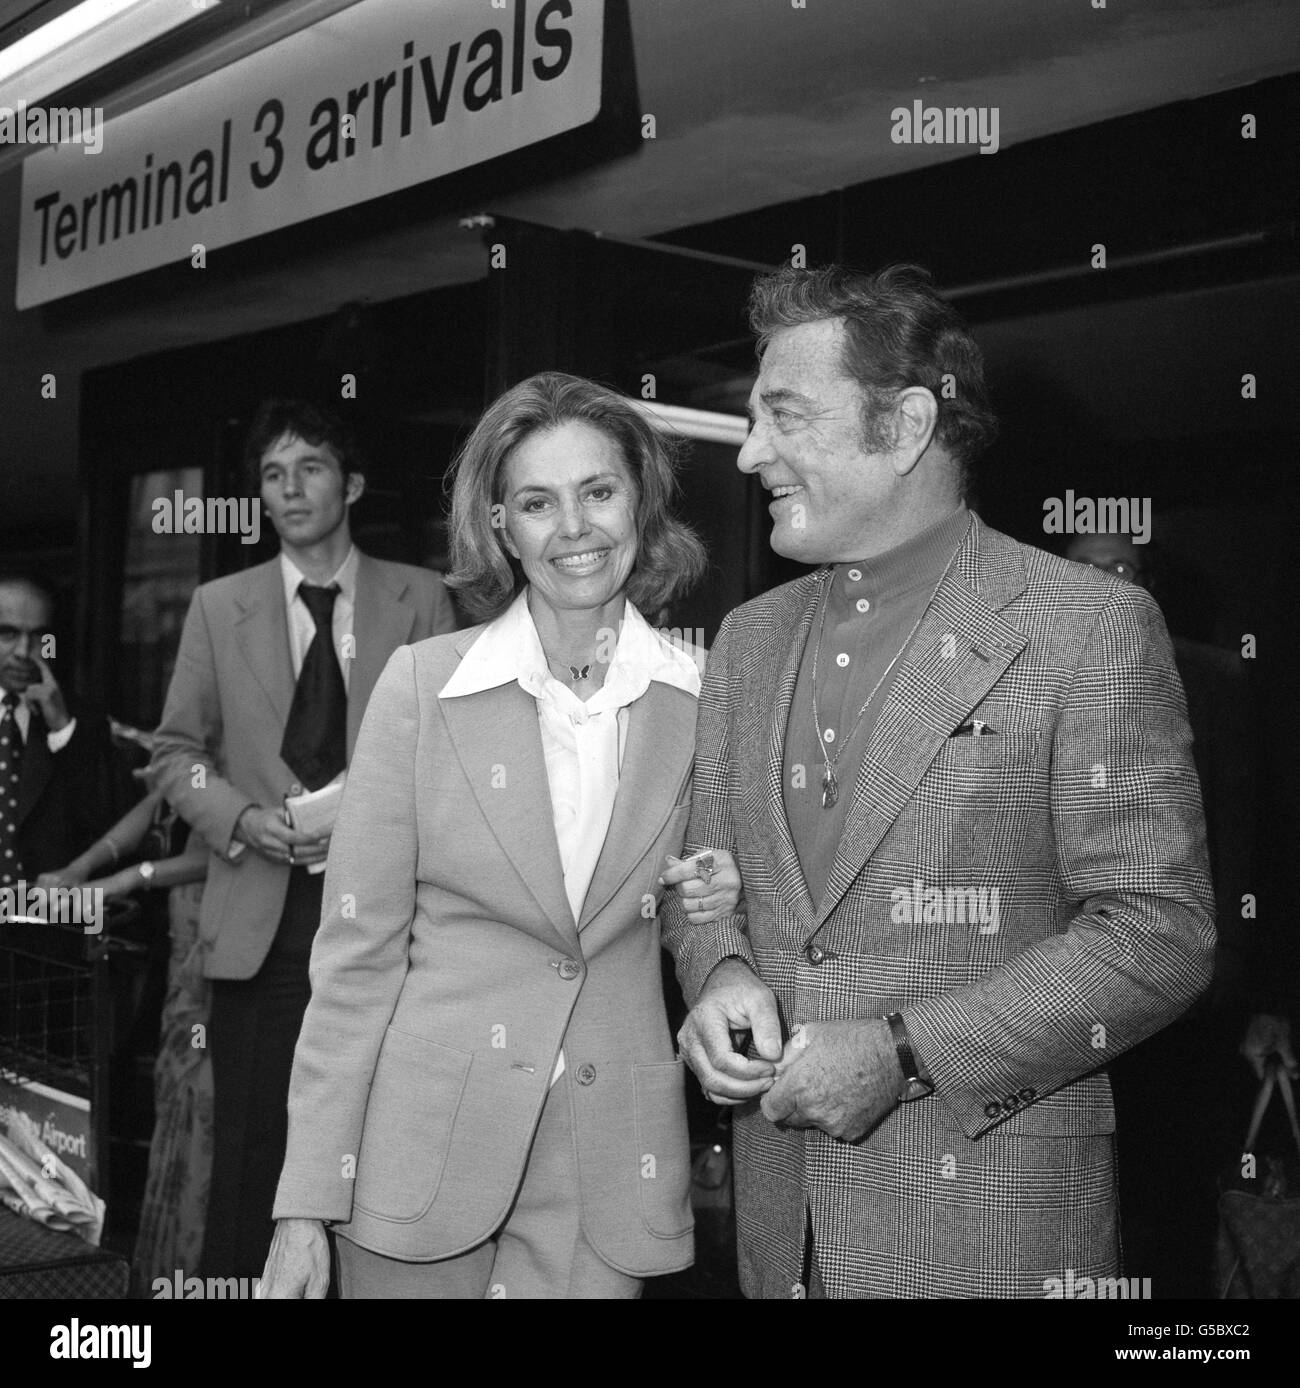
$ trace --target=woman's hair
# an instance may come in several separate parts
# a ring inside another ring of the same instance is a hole
[[[445,582],[460,593],[462,604],[475,619],[488,620],[503,612],[524,584],[522,569],[502,544],[506,464],[514,450],[530,435],[581,422],[602,432],[616,444],[636,486],[637,554],[626,584],[626,595],[641,612],[653,614],[696,584],[708,566],[704,547],[692,529],[670,513],[675,490],[676,448],[623,395],[588,380],[556,371],[534,375],[505,392],[486,409],[447,476],[453,486],[450,525],[451,568]]]

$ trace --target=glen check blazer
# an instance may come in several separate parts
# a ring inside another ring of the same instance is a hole
[[[685,852],[734,843],[744,881],[747,914],[693,929],[671,898],[665,903],[665,938],[691,1004],[722,957],[743,958],[776,993],[787,1035],[798,1022],[902,1013],[914,1046],[936,1083],[933,1095],[902,1104],[859,1144],[771,1125],[754,1104],[736,1111],[736,1197],[742,1286],[749,1296],[799,1296],[807,1209],[821,1276],[831,1297],[1045,1296],[1049,1276],[1116,1274],[1118,1258],[1112,1100],[1104,1063],[1177,1017],[1209,982],[1215,933],[1202,810],[1182,689],[1159,610],[1144,590],[1020,544],[974,520],[906,655],[869,741],[823,903],[810,901],[782,806],[782,744],[820,581],[812,574],[745,604],[727,617],[712,651],[700,701],[693,802]],[[998,889],[999,924],[900,921],[894,888],[912,895],[917,879],[927,887]],[[952,735],[975,718],[989,726],[983,737]]]
[[[637,1278],[684,1268],[693,1258],[683,1063],[676,1057],[664,1007],[657,908],[667,853],[679,853],[688,812],[697,700],[683,690],[655,681],[632,705],[612,820],[577,924],[565,891],[536,703],[516,682],[453,699],[437,697],[482,627],[398,650],[376,686],[360,733],[332,842],[311,969],[312,993],[296,1051],[290,1091],[287,1153],[273,1214],[339,1221],[339,1233],[371,1251],[407,1261],[437,1261],[477,1248],[506,1222],[519,1187],[561,1047],[573,1106],[574,1152],[584,1235],[609,1266]]]
[[[190,603],[153,756],[159,786],[167,799],[212,849],[201,908],[200,935],[207,944],[204,973],[215,979],[245,979],[257,974],[271,945],[284,904],[291,869],[248,850],[233,860],[227,856],[238,815],[251,803],[278,809],[284,795],[298,790],[295,773],[279,756],[295,687],[279,556],[268,562],[200,586]],[[368,698],[387,659],[400,644],[455,629],[453,608],[442,578],[433,571],[359,555],[353,625],[355,649],[348,681],[347,752],[350,759]]]

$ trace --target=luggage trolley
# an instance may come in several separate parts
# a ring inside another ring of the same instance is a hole
[[[111,941],[107,929],[93,936],[74,926],[23,921],[0,924],[0,1077],[9,1086],[66,1096],[66,1110],[85,1109],[85,1154],[74,1144],[79,1134],[70,1134],[72,1162],[93,1190],[102,1195],[107,1177],[108,1129],[108,1078],[112,1031],[108,962]]]
[[[78,1172],[96,1194],[108,1198],[109,1082],[114,1000],[109,961],[115,953],[137,948],[114,937],[112,930],[139,911],[130,905],[110,909],[101,934],[87,934],[81,927],[28,920],[0,922],[0,1109],[13,1105],[36,1120],[46,1144]],[[128,1267],[121,1257],[83,1243],[72,1235],[51,1231],[0,1208],[0,1298],[63,1295],[119,1297],[125,1295]]]

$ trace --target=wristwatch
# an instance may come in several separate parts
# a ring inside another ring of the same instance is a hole
[[[890,1029],[900,1065],[907,1082],[907,1089],[900,1097],[903,1102],[914,1100],[933,1093],[934,1086],[928,1076],[924,1076],[913,1052],[901,1013],[895,1012],[882,1018]]]
[[[155,863],[151,861],[143,861],[136,866],[144,887],[150,886],[157,869]]]

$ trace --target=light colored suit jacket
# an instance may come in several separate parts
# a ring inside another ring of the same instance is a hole
[[[535,700],[514,683],[454,699],[437,696],[482,628],[398,650],[375,688],[359,740],[331,847],[321,927],[312,956],[312,995],[298,1043],[291,1086],[288,1147],[274,1214],[342,1221],[340,1233],[375,1252],[414,1262],[446,1258],[478,1246],[504,1223],[515,1197],[562,1044],[574,1103],[575,1145],[584,1234],[610,1266],[637,1277],[689,1266],[693,1245],[683,1073],[667,1023],[662,993],[657,878],[682,842],[687,816],[697,700],[657,681],[632,705],[613,816],[577,926],[565,892]]]
[[[735,1130],[737,1216],[743,1289],[751,1296],[789,1296],[800,1281],[805,1209],[811,1210],[820,1272],[831,1296],[1045,1296],[1051,1277],[1114,1275],[1118,1258],[1111,1094],[1104,1063],[1178,1016],[1209,982],[1214,934],[1203,819],[1183,695],[1161,614],[1143,590],[1015,542],[975,520],[901,665],[866,750],[824,901],[812,904],[784,813],[781,749],[820,582],[813,574],[734,610],[714,644],[700,702],[693,806],[686,847],[736,845],[749,914],[693,929],[670,899],[664,930],[690,1003],[719,959],[739,955],[775,990],[787,1030],[802,1021],[902,1013],[917,1053],[929,1062],[936,1093],[900,1106],[859,1144],[772,1125],[754,1105],[738,1111]],[[943,919],[914,919],[917,884],[951,893]],[[997,923],[967,911],[972,888],[998,904]],[[976,718],[991,730],[980,737],[952,735]]]
[[[211,978],[244,979],[257,973],[270,947],[283,907],[291,870],[248,850],[233,861],[227,856],[238,815],[251,803],[278,809],[285,794],[300,792],[294,772],[279,756],[294,691],[282,573],[279,557],[246,571],[204,584],[195,592],[187,616],[153,756],[160,789],[183,818],[196,829],[212,850],[201,913],[201,937],[208,945],[204,971]],[[359,555],[353,625],[355,652],[348,677],[347,751],[350,758],[368,698],[387,659],[399,645],[456,627],[451,601],[440,576],[435,572]]]

